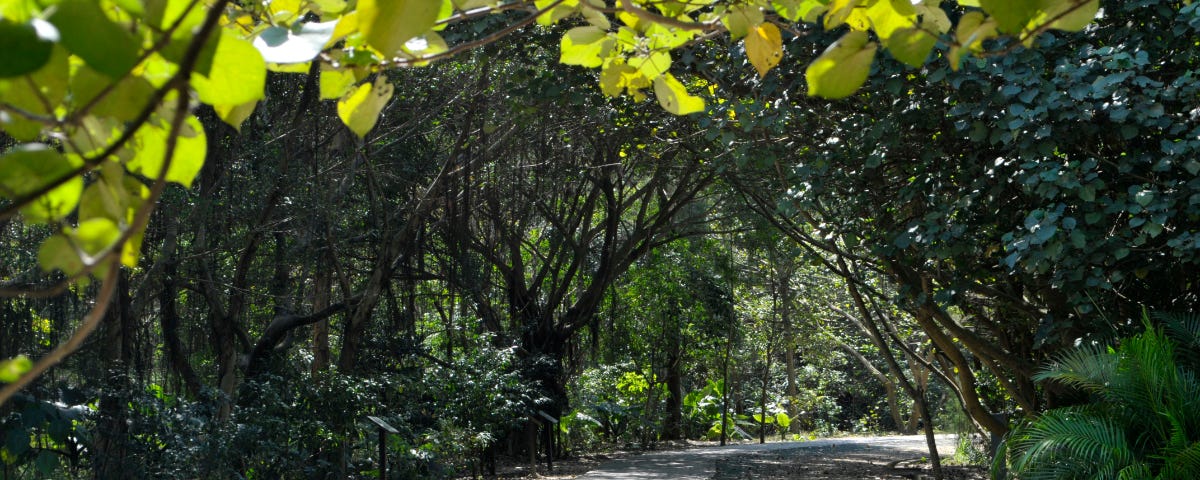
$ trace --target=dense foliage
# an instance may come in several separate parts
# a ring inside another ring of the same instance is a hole
[[[841,432],[926,430],[940,424],[1000,438],[1016,423],[1012,452],[1060,452],[1081,445],[1029,434],[1045,424],[1076,431],[1158,404],[1135,400],[1115,411],[1056,379],[1038,368],[1051,358],[1121,363],[1131,385],[1144,373],[1178,371],[1176,386],[1189,393],[1190,370],[1135,361],[1171,357],[1155,326],[1106,353],[1103,346],[1136,332],[1142,307],[1187,312],[1196,302],[1200,175],[1197,65],[1200,3],[1149,0],[1102,5],[1098,0],[917,2],[880,0],[705,2],[276,1],[265,3],[163,1],[0,1],[0,191],[4,263],[0,268],[0,477],[370,478],[380,474],[371,415],[397,428],[385,438],[392,478],[441,477],[486,472],[500,455],[527,462],[546,452],[538,429],[557,419],[558,455],[613,446],[649,448],[678,439],[796,439]],[[1131,446],[1128,465],[1165,475],[1186,474],[1196,431],[1185,403],[1159,408],[1158,440]],[[1065,356],[1077,344],[1095,345],[1086,358]],[[1032,453],[1013,468],[1040,468]]]

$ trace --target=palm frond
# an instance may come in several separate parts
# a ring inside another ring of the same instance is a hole
[[[1159,473],[1158,478],[1165,480],[1188,480],[1200,477],[1200,440],[1180,449],[1168,449],[1165,456],[1159,457],[1163,462],[1163,466]]]
[[[1050,411],[1015,434],[1010,446],[1016,455],[1013,461],[1013,469],[1018,478],[1068,478],[1057,475],[1064,466],[1077,474],[1091,477],[1108,471],[1110,475],[1135,462],[1135,454],[1130,448],[1123,428],[1108,418],[1094,415],[1085,409],[1068,407]]]
[[[1155,312],[1154,317],[1164,325],[1172,340],[1176,342],[1179,348],[1177,354],[1180,364],[1185,365],[1192,369],[1200,369],[1200,313],[1169,313]]]
[[[1112,382],[1117,373],[1118,367],[1118,358],[1107,353],[1103,346],[1089,346],[1069,351],[1057,356],[1045,367],[1032,377],[1036,381],[1053,380],[1092,393],[1099,393],[1105,390]]]

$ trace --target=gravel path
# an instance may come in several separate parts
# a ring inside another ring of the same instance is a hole
[[[887,478],[891,477],[875,475],[874,469],[886,473],[895,470],[888,465],[894,462],[928,456],[924,436],[888,436],[884,437],[856,437],[814,440],[810,441],[735,445],[723,447],[709,447],[634,456],[610,462],[577,478],[577,480],[650,480],[654,479],[695,480],[708,480],[818,478],[838,479]],[[955,439],[954,435],[939,435],[937,439],[940,453],[946,457],[953,453]],[[902,471],[896,471],[901,475],[894,478],[914,478]]]

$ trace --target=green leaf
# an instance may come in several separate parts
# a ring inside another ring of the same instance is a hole
[[[40,247],[38,253],[38,262],[44,271],[51,272],[56,269],[61,270],[66,276],[73,276],[83,270],[84,264],[70,239],[60,233],[47,238]]]
[[[1077,0],[1052,0],[1044,7],[1045,11],[1042,17],[1046,20],[1058,18],[1050,26],[1055,29],[1070,31],[1080,31],[1093,22],[1099,10],[1100,4],[1099,0],[1090,0],[1079,4]]]
[[[607,57],[615,42],[601,28],[593,26],[583,26],[569,29],[560,41],[560,62],[569,65],[577,65],[590,68],[602,66],[603,57]]]
[[[878,45],[869,41],[866,32],[858,31],[850,31],[829,47],[806,69],[806,78],[809,88],[809,95],[832,99],[843,98],[852,95],[866,80]]]
[[[207,146],[204,129],[198,119],[192,115],[188,115],[181,126],[169,167],[166,173],[166,180],[189,187],[203,165]],[[169,135],[169,126],[164,122],[146,124],[135,134],[129,149],[134,154],[132,159],[128,161],[127,168],[131,171],[152,179],[159,178],[166,155],[167,142]]]
[[[25,355],[19,355],[12,358],[0,361],[0,382],[7,383],[11,383],[17,380],[26,372],[32,368],[33,362]]]
[[[233,30],[222,28],[213,52],[211,67],[206,75],[194,72],[191,78],[191,85],[196,91],[201,101],[210,105],[240,105],[263,99],[266,76],[266,64],[262,56],[254,46],[239,37]]]
[[[89,112],[102,116],[108,116],[124,121],[132,121],[148,103],[154,92],[154,87],[142,77],[126,76],[113,86],[113,80],[89,67],[83,66],[76,70],[70,81],[72,106],[77,109],[89,104],[102,95]]]
[[[339,101],[337,107],[339,117],[348,128],[360,137],[364,137],[375,125],[383,108],[392,97],[394,90],[394,86],[390,84],[385,75],[379,75],[373,85],[363,84]]]
[[[819,15],[825,11],[825,4],[818,0],[771,0],[771,4],[777,14],[791,22],[796,22],[803,21],[807,23],[814,23]]]
[[[50,59],[43,67],[24,78],[16,78],[9,80],[0,79],[0,101],[29,112],[47,116],[55,116],[54,107],[61,103],[66,96],[70,71],[69,53],[63,48],[56,45],[53,49]],[[0,126],[18,141],[31,141],[37,138],[43,127],[41,123],[27,119],[19,114],[0,115]]]
[[[787,413],[783,412],[778,412],[775,416],[776,423],[782,428],[786,429],[790,426],[791,420]]]
[[[0,194],[12,200],[29,195],[74,171],[81,163],[68,158],[42,144],[25,144],[0,158]],[[74,176],[31,202],[20,211],[28,223],[46,223],[59,220],[73,212],[78,204],[83,188],[82,178]]]
[[[764,13],[759,5],[747,4],[732,6],[727,14],[721,17],[721,20],[728,30],[732,39],[736,40],[744,37],[749,34],[752,30],[764,22]]]
[[[91,0],[64,0],[56,6],[53,13],[48,20],[56,26],[60,34],[60,43],[97,71],[115,79],[125,75],[137,64],[140,52],[140,42],[125,28],[111,21],[98,2]]]
[[[1041,0],[979,0],[981,8],[996,21],[1000,31],[1007,33],[1020,33],[1039,12]]]
[[[97,255],[113,245],[119,238],[121,234],[121,228],[112,219],[100,217],[81,221],[76,229],[68,234],[73,238],[76,246],[88,255]]]
[[[367,44],[389,58],[401,51],[407,41],[432,29],[436,22],[443,5],[443,0],[360,0],[357,8],[359,27]]]
[[[668,73],[654,79],[654,88],[655,94],[662,108],[675,115],[684,115],[704,111],[705,103],[703,99],[689,94],[684,86],[672,75]]]
[[[290,29],[279,26],[273,26],[266,29],[253,39],[253,46],[259,51],[266,62],[283,64],[308,62],[317,57],[324,48],[325,44],[332,38],[337,20],[320,23],[303,23],[294,28]]]
[[[59,468],[60,464],[58,455],[48,450],[41,450],[37,455],[34,463],[36,468],[39,473],[47,478]]]
[[[906,28],[893,31],[885,43],[887,49],[897,60],[914,67],[922,67],[936,43],[936,38],[924,30],[916,28]]]
[[[38,70],[50,60],[54,43],[59,37],[57,29],[51,24],[41,19],[34,19],[27,23],[15,23],[6,19],[0,19],[0,45],[5,45],[0,50],[0,78],[21,76]]]

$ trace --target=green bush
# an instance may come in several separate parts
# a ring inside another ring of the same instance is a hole
[[[1063,355],[1037,375],[1036,379],[1061,382],[1087,392],[1091,397],[1089,403],[1049,410],[1036,419],[1012,432],[997,458],[994,470],[997,474],[1007,459],[1011,478],[1030,479],[1116,478],[1194,479],[1200,477],[1200,382],[1197,378],[1196,354],[1200,345],[1200,317],[1181,318],[1159,317],[1165,327],[1154,327],[1147,317],[1145,332],[1121,341],[1117,347],[1093,346],[1079,348]]]

